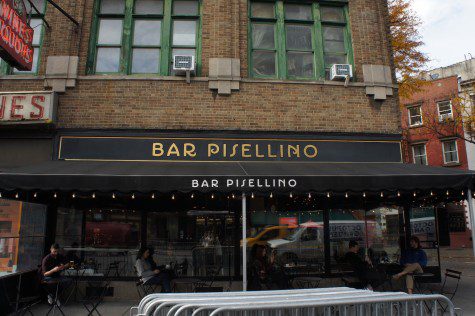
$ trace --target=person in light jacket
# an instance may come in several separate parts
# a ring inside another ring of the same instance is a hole
[[[137,255],[137,259],[135,265],[136,270],[138,275],[146,285],[158,284],[162,286],[162,292],[168,293],[172,291],[171,290],[170,281],[167,274],[162,272],[158,269],[153,270],[149,260],[148,259],[150,256],[150,251],[147,247],[142,247],[139,251]]]

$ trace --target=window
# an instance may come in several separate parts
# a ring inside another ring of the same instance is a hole
[[[442,101],[444,102],[439,102],[437,103],[438,107],[439,121],[443,121],[447,119],[452,119],[453,117],[452,110],[452,106],[450,101]]]
[[[336,63],[352,63],[351,43],[347,21],[347,8],[340,6],[321,6],[316,3],[289,3],[281,1],[269,2],[251,1],[250,6],[250,32],[249,36],[250,58],[250,75],[254,77],[267,78],[312,79],[319,79],[324,78],[330,67]]]
[[[4,199],[0,199],[0,276],[12,273],[35,269],[41,261],[43,255],[46,227],[46,205],[28,203]]]
[[[443,144],[444,162],[445,164],[454,163],[458,163],[459,161],[458,155],[457,144],[456,140],[449,140],[451,141],[446,141],[441,144]]]
[[[198,57],[200,53],[199,31],[200,27],[199,0],[99,0],[96,10],[95,31],[96,36],[92,37],[91,49],[88,64],[88,73],[111,73],[172,75],[172,65],[173,55],[181,54],[194,56],[199,70],[200,62]]]
[[[426,148],[425,144],[419,144],[421,145],[416,145],[412,146],[414,164],[427,165],[427,161]]]
[[[423,124],[422,118],[421,107],[422,106],[414,106],[416,107],[412,107],[408,108],[409,118],[409,124],[411,127],[414,126],[419,126]]]
[[[47,0],[31,0],[40,13],[36,12],[34,8],[30,4],[27,0],[24,2],[28,13],[31,18],[29,24],[33,28],[34,32],[33,40],[32,42],[34,50],[33,61],[33,65],[31,71],[20,71],[10,66],[2,60],[0,64],[0,74],[37,74],[38,71],[39,61],[42,45],[43,32],[44,30],[42,16],[43,18],[46,8]]]

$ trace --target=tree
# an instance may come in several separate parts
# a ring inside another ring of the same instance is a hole
[[[412,9],[412,0],[388,0],[389,10],[389,18],[391,37],[391,41],[394,57],[394,62],[399,84],[399,94],[401,97],[408,98],[415,92],[419,91],[426,82],[419,75],[429,60],[428,56],[421,51],[422,41],[419,32],[419,28],[421,25],[421,21]]]
[[[434,133],[437,137],[442,138],[454,137],[475,144],[475,98],[468,93],[462,93],[451,96],[452,117],[439,117],[438,113],[429,110],[423,111],[424,123],[425,128],[427,128],[429,132]],[[475,85],[474,83],[472,90],[475,91]]]

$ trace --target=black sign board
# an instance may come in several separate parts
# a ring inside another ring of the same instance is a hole
[[[64,136],[60,138],[59,159],[70,160],[136,161],[176,161],[199,162],[228,161],[274,161],[297,162],[349,162],[358,163],[366,162],[401,163],[401,156],[400,143],[396,141],[317,140],[295,138],[291,139],[277,138],[264,139],[260,138],[196,138],[170,137],[166,138],[156,137],[88,137]]]
[[[465,214],[462,212],[450,212],[449,215],[449,231],[452,232],[465,232],[466,230],[466,221]]]

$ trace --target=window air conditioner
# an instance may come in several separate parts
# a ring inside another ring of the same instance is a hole
[[[334,81],[335,80],[345,80],[348,78],[346,77],[352,78],[353,76],[352,66],[349,64],[335,64],[331,67],[330,72],[330,80]]]
[[[195,57],[192,55],[174,55],[173,58],[173,69],[176,74],[182,74],[188,72],[194,72],[195,70]]]
[[[441,114],[443,115],[439,115],[439,122],[444,122],[444,121],[453,119],[453,118],[452,114]]]

